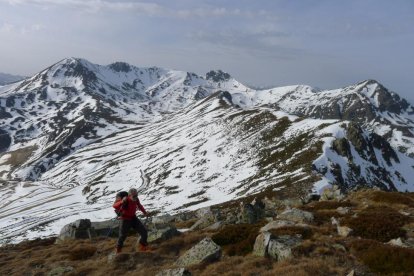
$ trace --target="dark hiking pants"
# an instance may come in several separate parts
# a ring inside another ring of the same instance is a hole
[[[139,219],[135,217],[134,219],[128,220],[124,219],[120,221],[119,236],[117,243],[117,247],[118,247],[122,248],[124,242],[127,237],[130,228],[132,228],[137,231],[140,235],[140,244],[145,245],[145,247],[148,243],[147,242],[147,235],[148,235],[147,231],[145,227]]]

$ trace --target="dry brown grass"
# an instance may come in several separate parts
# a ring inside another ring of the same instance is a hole
[[[353,229],[353,235],[368,239],[372,239],[384,242],[386,242],[392,239],[405,236],[406,231],[402,229],[402,226],[410,222],[410,218],[401,214],[393,209],[388,207],[370,207],[358,213],[358,217],[349,217],[342,220],[343,223]]]
[[[355,207],[355,204],[349,201],[315,201],[317,202],[312,202],[309,204],[302,207],[302,209],[310,211],[321,210],[329,210],[336,209],[340,207]]]
[[[385,274],[404,273],[404,275],[413,275],[414,271],[414,249],[405,248],[383,244],[372,240],[353,240],[350,244],[353,253],[360,259],[374,272]]]
[[[178,229],[186,229],[191,227],[198,219],[197,218],[193,218],[195,219],[191,219],[186,221],[178,221],[174,223],[175,227]]]
[[[293,250],[294,258],[281,262],[267,258],[255,257],[250,254],[259,229],[264,223],[253,225],[228,225],[217,231],[203,231],[187,232],[170,240],[151,244],[154,250],[150,253],[136,252],[137,240],[136,236],[129,236],[125,242],[124,257],[108,264],[107,257],[114,249],[117,238],[97,238],[92,241],[86,240],[67,241],[54,245],[54,239],[36,240],[0,248],[0,275],[46,275],[54,268],[61,266],[71,266],[74,270],[64,275],[143,275],[147,276],[157,274],[160,270],[174,267],[174,262],[187,250],[207,236],[211,236],[216,242],[221,244],[224,252],[221,260],[213,263],[206,263],[188,268],[195,275],[336,275],[345,275],[353,269],[357,270],[357,275],[369,275],[368,266],[374,273],[401,273],[407,275],[414,270],[412,264],[414,259],[413,250],[389,246],[373,240],[357,239],[353,237],[344,238],[337,235],[336,229],[331,222],[332,215],[340,220],[341,225],[347,225],[354,229],[356,235],[384,241],[405,234],[401,227],[409,225],[410,221],[409,217],[399,213],[400,209],[409,213],[412,208],[408,205],[412,194],[385,195],[379,192],[374,196],[366,191],[351,194],[348,201],[334,202],[313,202],[303,207],[314,214],[316,222],[308,228],[292,226],[280,228],[274,231],[273,235],[290,235],[301,234],[305,241]],[[339,207],[352,207],[352,215],[342,216],[335,211]],[[395,203],[401,195],[408,198],[405,204]],[[378,193],[382,201],[375,201]]]
[[[169,240],[156,244],[158,245],[156,250],[159,254],[177,257],[182,253],[189,249],[194,245],[206,237],[206,234],[202,232],[186,232],[181,235]]]
[[[259,229],[266,223],[262,222],[257,224],[247,224],[227,225],[224,227],[217,233],[212,236],[213,241],[219,245],[223,247],[225,253],[231,256],[237,255],[242,256],[249,254],[253,249],[254,244],[257,236],[259,233]]]
[[[384,203],[388,205],[391,204],[401,205],[405,205],[410,207],[414,207],[414,200],[413,196],[408,193],[404,194],[405,193],[391,192],[377,191],[373,191],[370,196],[371,200],[377,203]]]
[[[275,229],[271,229],[270,232],[275,236],[287,235],[292,236],[299,235],[304,239],[310,239],[313,235],[313,231],[310,227],[290,226],[285,226]]]

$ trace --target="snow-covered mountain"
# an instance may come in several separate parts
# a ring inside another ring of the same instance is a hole
[[[26,77],[15,75],[14,75],[3,73],[0,72],[0,86],[8,84],[19,81],[23,80]]]
[[[56,233],[63,224],[80,217],[88,217],[98,220],[112,217],[111,205],[114,193],[135,186],[140,187],[141,199],[149,209],[163,211],[194,209],[258,193],[279,193],[300,197],[334,182],[345,190],[360,186],[376,186],[386,190],[414,191],[413,124],[413,107],[375,81],[367,81],[338,90],[320,91],[301,85],[261,90],[250,89],[222,71],[211,71],[204,77],[191,73],[155,68],[139,68],[120,62],[105,66],[95,65],[85,60],[72,58],[63,60],[27,80],[0,88],[0,127],[1,135],[0,175],[4,181],[0,189],[0,215],[1,235],[7,239],[23,233],[28,237]]]

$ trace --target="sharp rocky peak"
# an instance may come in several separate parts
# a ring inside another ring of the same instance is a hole
[[[221,82],[230,80],[231,76],[231,75],[227,73],[222,71],[223,70],[211,70],[206,74],[206,78],[207,80],[211,80],[215,82]]]

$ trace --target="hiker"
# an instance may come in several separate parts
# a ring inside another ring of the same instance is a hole
[[[138,193],[136,189],[132,188],[128,191],[128,196],[120,195],[118,194],[113,206],[115,210],[119,216],[120,221],[119,236],[117,243],[116,249],[116,253],[120,253],[130,228],[134,229],[140,234],[139,249],[141,251],[148,251],[149,249],[147,241],[147,231],[145,227],[141,221],[137,218],[136,213],[138,208],[147,218],[149,215],[141,204],[138,198]]]

